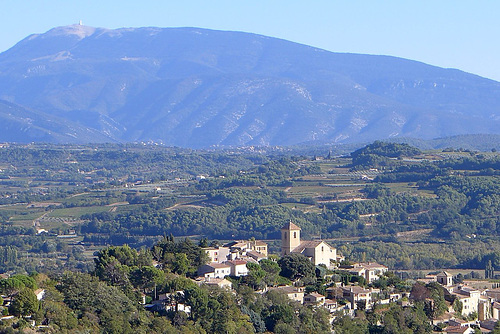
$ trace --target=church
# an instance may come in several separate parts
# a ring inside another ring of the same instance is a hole
[[[324,264],[329,268],[334,266],[334,261],[337,261],[337,250],[321,240],[301,241],[300,236],[301,228],[294,224],[290,221],[281,228],[281,254],[282,256],[293,253],[299,253],[309,258],[314,265]]]

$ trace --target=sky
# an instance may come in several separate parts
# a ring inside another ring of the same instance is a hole
[[[45,32],[54,27],[74,24],[82,20],[84,25],[107,28],[136,27],[152,26],[159,27],[196,27],[220,30],[242,31],[280,38],[321,48],[329,51],[383,55],[388,55],[415,60],[446,68],[455,68],[495,80],[500,81],[500,45],[499,41],[500,25],[500,0],[364,0],[204,0],[80,0],[0,0],[0,52],[5,51],[30,34]]]

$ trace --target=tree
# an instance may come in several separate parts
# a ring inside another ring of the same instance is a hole
[[[494,268],[492,264],[491,260],[489,260],[486,266],[485,271],[485,277],[486,279],[490,278],[490,279],[494,278]]]
[[[32,290],[28,288],[22,288],[19,292],[14,298],[9,309],[10,313],[16,316],[25,316],[30,315],[35,312],[39,309],[39,303],[36,296]]]
[[[102,249],[97,253],[97,257],[94,259],[95,265],[95,274],[102,279],[106,276],[105,272],[106,268],[110,263],[115,262],[121,265],[130,266],[137,265],[138,253],[136,250],[131,248],[127,245],[117,246],[109,247]]]
[[[281,269],[281,275],[292,280],[294,280],[306,277],[315,277],[315,268],[311,261],[306,257],[301,254],[294,253],[283,256],[278,262]]]
[[[294,309],[288,304],[279,304],[277,305],[272,305],[269,310],[269,314],[265,320],[266,326],[269,330],[273,331],[275,330],[275,326],[279,323],[293,324],[295,319]]]
[[[427,309],[426,312],[429,317],[435,318],[443,314],[447,309],[447,305],[444,298],[444,288],[436,282],[433,282],[426,285],[426,286],[430,293],[430,298],[432,298],[433,302]]]
[[[187,255],[184,253],[178,253],[174,255],[175,259],[173,263],[173,272],[181,275],[185,275],[189,270],[189,261]]]
[[[26,286],[21,278],[16,275],[14,275],[18,277],[11,277],[7,279],[4,279],[0,280],[0,291],[10,296],[14,295],[17,292],[26,287]]]
[[[259,264],[248,262],[247,265],[248,270],[248,274],[244,277],[242,279],[243,282],[246,283],[254,289],[257,290],[264,287],[265,285],[263,281],[264,276],[265,277],[266,273],[261,267]]]
[[[278,278],[281,269],[278,263],[274,261],[268,259],[264,259],[259,262],[260,266],[265,273],[264,278],[264,282],[269,286],[274,286]]]
[[[425,286],[425,285],[419,282],[416,282],[413,286],[410,294],[410,298],[413,300],[418,301],[424,301],[425,299],[430,297],[430,292]]]
[[[133,269],[130,273],[130,280],[133,285],[138,288],[145,289],[151,289],[157,286],[161,285],[165,283],[165,273],[161,270],[155,267],[151,266],[144,266],[142,267]]]
[[[184,290],[185,301],[187,305],[191,306],[191,319],[196,320],[202,317],[207,313],[208,301],[208,296],[207,291],[199,287],[192,287]]]
[[[460,315],[462,314],[463,304],[460,300],[459,298],[455,298],[453,302],[453,308],[456,313]]]
[[[103,333],[127,333],[132,332],[132,325],[136,326],[142,324],[137,318],[139,311],[136,306],[136,303],[131,300],[120,290],[116,287],[110,286],[94,277],[86,274],[66,272],[62,277],[60,283],[57,288],[64,296],[64,303],[76,313],[78,318],[85,322],[89,321],[88,326],[100,326],[104,329]]]
[[[357,318],[353,319],[347,315],[345,315],[336,318],[333,324],[333,328],[336,333],[362,334],[369,333],[368,327],[368,323],[365,319],[361,319]]]

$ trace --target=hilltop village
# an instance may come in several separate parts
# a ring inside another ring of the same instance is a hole
[[[475,286],[470,286],[464,281],[458,283],[450,273],[443,271],[437,274],[430,274],[416,280],[413,285],[398,284],[392,285],[387,281],[398,281],[385,265],[371,262],[350,263],[333,247],[323,240],[301,240],[301,227],[290,221],[281,228],[281,257],[292,257],[296,256],[306,258],[314,267],[316,276],[321,279],[321,293],[303,285],[300,275],[288,285],[266,286],[257,290],[260,294],[272,291],[284,294],[292,301],[314,308],[322,308],[328,311],[331,324],[340,317],[356,318],[358,310],[369,312],[394,303],[403,307],[409,307],[417,301],[422,301],[433,312],[440,315],[431,319],[431,324],[445,333],[471,333],[492,331],[500,318],[500,284],[483,281],[470,281]],[[233,290],[234,279],[240,279],[251,275],[252,265],[269,259],[268,245],[262,241],[252,239],[233,241],[222,246],[202,248],[208,256],[208,263],[198,267],[196,283],[200,285],[215,286],[224,289]],[[189,305],[176,302],[172,295],[183,295],[183,290],[168,294],[164,294],[145,308],[164,308],[168,310],[180,310],[189,314],[191,310]],[[437,306],[435,301],[425,290],[425,286],[441,292],[443,305]],[[478,284],[484,284],[483,288],[477,288]],[[443,312],[437,312],[438,307]]]
[[[302,240],[300,227],[290,221],[281,228],[281,256],[269,254],[267,243],[256,239],[242,240],[206,247],[196,246],[188,239],[177,242],[170,236],[152,248],[153,260],[148,266],[147,254],[135,251],[127,246],[111,247],[102,250],[97,254],[95,275],[101,280],[118,288],[108,297],[125,298],[121,289],[131,289],[140,294],[135,297],[141,308],[150,314],[166,316],[182,332],[189,322],[210,317],[207,308],[212,298],[241,296],[247,286],[256,294],[276,301],[283,297],[279,303],[295,308],[299,313],[308,310],[318,316],[326,332],[343,333],[358,333],[349,326],[367,326],[366,320],[376,315],[390,312],[378,320],[378,325],[385,329],[391,319],[386,316],[401,314],[408,318],[400,326],[414,326],[425,329],[421,332],[468,333],[491,332],[496,330],[500,315],[500,284],[484,280],[467,280],[444,271],[415,279],[403,279],[384,265],[372,262],[350,262],[324,240]],[[2,275],[0,287],[7,294],[2,295],[4,315],[0,319],[0,330],[13,324],[43,332],[60,328],[64,322],[46,309],[54,307],[54,296],[61,294],[65,303],[81,304],[83,300],[76,302],[94,289],[87,284],[99,283],[86,274],[66,273],[55,287],[62,286],[59,293],[46,276]],[[253,325],[257,332],[286,328],[282,312],[268,314],[265,321],[254,311],[241,304],[242,310],[255,317]],[[494,269],[490,264],[484,274],[493,278]],[[199,265],[193,271],[188,267],[197,261]]]

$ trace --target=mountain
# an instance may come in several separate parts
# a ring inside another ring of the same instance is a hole
[[[97,143],[115,142],[114,139],[107,136],[100,132],[73,122],[51,115],[44,114],[43,112],[35,112],[9,102],[0,100],[0,142],[45,142],[68,143],[88,143],[92,142]]]
[[[36,115],[34,124],[45,134],[40,140],[59,142],[150,141],[176,146],[197,148],[218,145],[288,145],[306,142],[363,142],[393,137],[411,137],[424,139],[474,133],[500,134],[500,83],[454,69],[445,69],[410,60],[386,56],[335,53],[287,41],[249,33],[218,31],[194,28],[136,28],[111,30],[78,25],[53,28],[44,34],[31,35],[0,55],[0,99]],[[22,138],[25,122],[17,120],[9,128],[10,138]],[[62,127],[52,126],[52,120]]]

